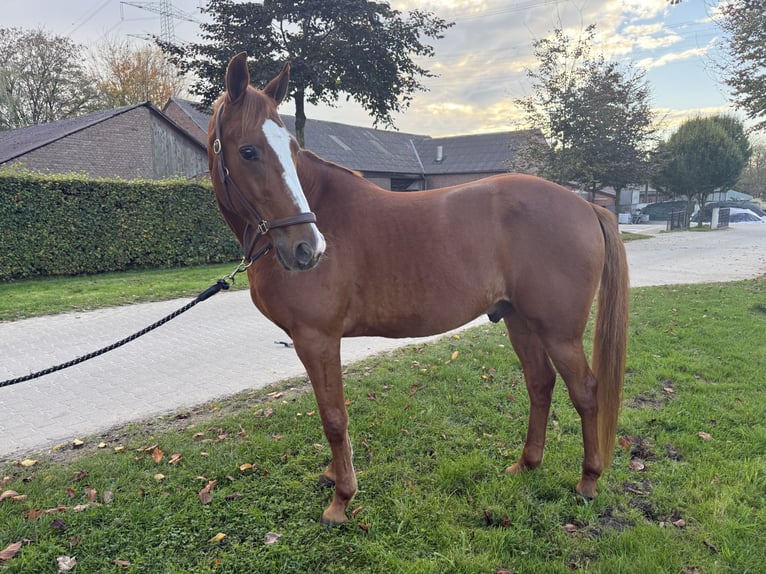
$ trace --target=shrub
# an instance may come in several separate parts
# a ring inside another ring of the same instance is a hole
[[[89,274],[149,267],[167,267],[228,261],[239,257],[241,249],[218,211],[210,183],[181,180],[151,181],[93,180],[81,175],[41,175],[15,171],[4,171],[0,176],[0,281],[37,276]]]

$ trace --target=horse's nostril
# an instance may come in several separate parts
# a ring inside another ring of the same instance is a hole
[[[295,259],[297,263],[301,266],[305,266],[309,265],[312,261],[314,257],[315,251],[309,243],[305,242],[299,242],[295,249]]]

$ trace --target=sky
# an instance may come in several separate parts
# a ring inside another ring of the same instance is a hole
[[[666,0],[390,0],[391,6],[399,10],[424,9],[455,23],[435,45],[436,55],[422,64],[439,76],[423,81],[429,91],[417,93],[407,110],[394,117],[396,129],[409,133],[438,136],[505,131],[522,128],[524,116],[514,101],[531,93],[531,85],[525,71],[534,67],[533,41],[546,37],[556,27],[578,36],[589,24],[597,25],[598,39],[595,48],[604,52],[607,57],[646,71],[646,77],[651,87],[651,102],[668,133],[687,117],[733,111],[716,65],[722,61],[720,30],[712,19],[719,0],[688,0],[671,7]],[[118,0],[4,0],[0,27],[41,28],[52,33],[71,37],[75,42],[93,47],[105,38],[129,38],[141,43],[140,35],[161,33],[160,14],[134,6],[137,4],[159,8],[160,2],[122,2]],[[360,106],[343,98],[335,108],[306,106],[307,117],[371,127],[372,119]],[[197,41],[200,0],[172,0],[173,10],[183,17],[173,19],[176,41]],[[281,113],[294,114],[292,102],[284,102]]]

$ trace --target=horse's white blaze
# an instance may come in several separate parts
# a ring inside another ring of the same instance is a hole
[[[279,159],[283,171],[282,176],[286,186],[301,212],[309,212],[310,208],[300,183],[290,149],[291,136],[287,129],[268,118],[263,124],[262,129],[268,143]],[[325,251],[326,244],[324,238],[314,224],[310,224],[316,236],[317,249],[320,253]]]

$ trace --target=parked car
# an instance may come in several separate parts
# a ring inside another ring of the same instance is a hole
[[[687,202],[684,200],[674,200],[668,201],[647,204],[640,211],[643,216],[648,215],[651,222],[652,221],[667,221],[671,212],[683,211],[687,209]]]
[[[766,224],[766,217],[759,217],[751,209],[738,208],[734,207],[730,209],[729,224]]]
[[[704,210],[703,223],[710,223],[712,216],[712,210],[717,207],[726,207],[734,209],[739,209],[748,210],[759,217],[766,217],[766,212],[753,202],[722,201],[720,201],[722,202],[711,202],[706,204]],[[699,222],[700,210],[693,214],[691,220],[694,222]]]

